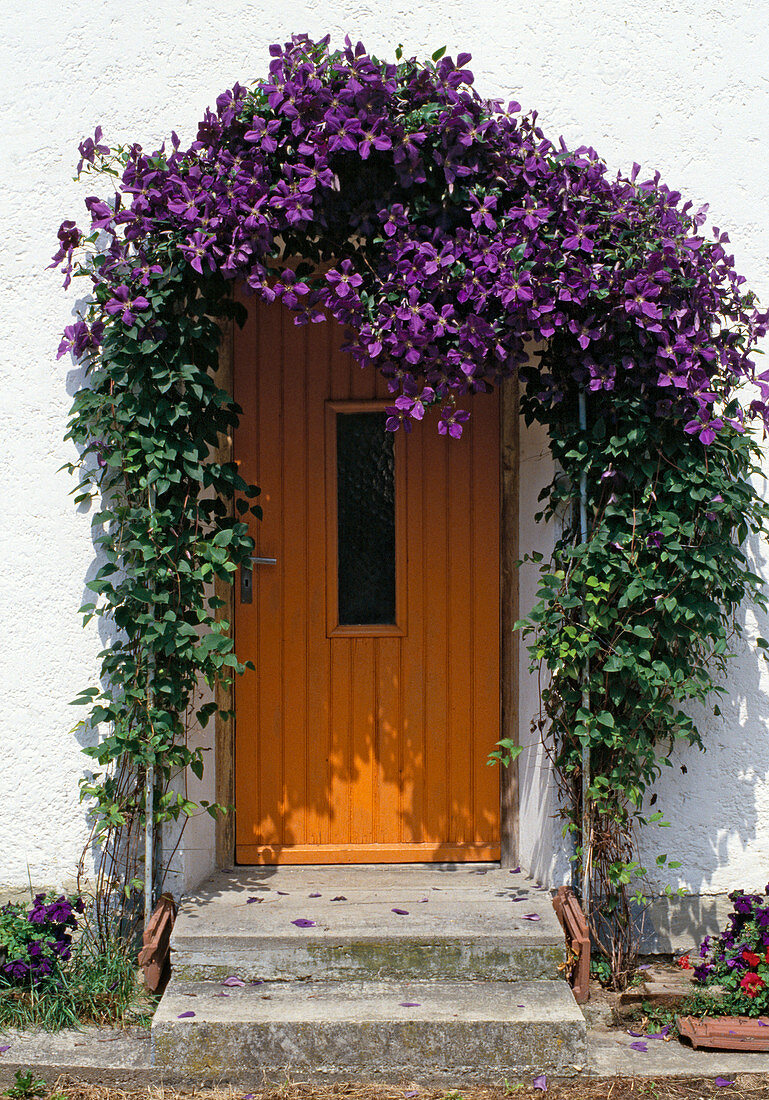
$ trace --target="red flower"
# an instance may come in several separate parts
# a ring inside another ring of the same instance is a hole
[[[755,997],[761,989],[765,986],[765,982],[756,973],[746,973],[739,983],[747,997]]]
[[[685,970],[692,969],[689,954],[685,954],[676,960],[676,965]]]
[[[742,953],[742,958],[752,967],[757,967],[761,960],[759,956],[752,952],[746,949],[744,949]]]

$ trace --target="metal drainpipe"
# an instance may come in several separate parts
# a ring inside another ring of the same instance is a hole
[[[589,824],[590,820],[588,791],[590,783],[590,747],[586,742],[582,747],[581,778],[581,814],[582,846],[581,889],[582,905],[585,916],[589,917],[590,893],[589,849],[588,845],[590,830]],[[580,540],[583,544],[587,542],[587,494],[586,473],[583,471],[580,477]],[[582,433],[586,433],[586,404],[584,387],[580,385],[578,401],[579,426]],[[586,711],[589,707],[589,693],[587,687],[589,676],[589,663],[586,657],[583,674],[582,706]]]
[[[146,770],[145,803],[145,865],[144,888],[144,925],[145,931],[148,926],[153,907],[154,847],[154,766],[148,765]]]
[[[145,844],[144,893],[144,930],[148,927],[153,908],[154,894],[154,850],[155,840],[154,817],[154,799],[155,771],[154,764],[147,764],[145,779]],[[154,682],[155,662],[154,653],[148,654],[147,705],[148,722],[154,702]],[[148,487],[148,508],[151,519],[154,511],[154,488]]]

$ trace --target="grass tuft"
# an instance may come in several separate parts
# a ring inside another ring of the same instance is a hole
[[[28,987],[20,987],[0,978],[0,1030],[37,1028],[52,1031],[89,1024],[108,1025],[118,1023],[142,1026],[149,1024],[157,1002],[138,984],[136,963],[132,953],[126,946],[117,942],[108,943],[104,949],[98,947],[87,929],[73,944],[72,956],[67,965],[56,976]]]

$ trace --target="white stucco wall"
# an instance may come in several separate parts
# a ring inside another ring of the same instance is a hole
[[[80,215],[87,187],[72,183],[77,143],[100,122],[112,143],[131,140],[155,148],[174,128],[187,143],[205,106],[236,79],[246,83],[266,71],[268,44],[298,30],[359,38],[384,57],[401,41],[407,54],[427,55],[439,46],[473,53],[478,88],[486,95],[513,97],[538,112],[549,135],[595,146],[614,170],[638,161],[698,203],[710,201],[713,223],[730,230],[738,267],[764,301],[769,300],[769,142],[769,29],[762,0],[729,0],[705,7],[700,0],[613,2],[603,0],[493,0],[481,6],[449,0],[339,0],[334,3],[231,0],[224,8],[203,0],[102,0],[5,0],[0,7],[0,92],[4,108],[0,210],[3,239],[0,257],[0,487],[0,621],[2,625],[0,737],[6,756],[0,775],[0,887],[71,880],[87,830],[76,792],[84,761],[71,728],[77,716],[67,701],[95,677],[100,639],[96,623],[83,632],[76,614],[93,561],[88,518],[72,508],[68,475],[56,471],[73,453],[61,440],[76,377],[66,360],[54,361],[60,331],[70,318],[76,294],[62,294],[59,275],[45,270],[61,218]],[[723,720],[707,725],[708,755],[686,753],[687,775],[675,768],[661,785],[661,800],[673,822],[664,847],[683,860],[682,881],[697,892],[761,886],[769,876],[769,680],[764,668],[748,648],[733,668]],[[550,880],[562,873],[545,851],[549,817],[541,794],[541,762],[533,749],[523,761],[522,857]],[[191,825],[180,869],[190,880],[203,873],[211,852],[211,831],[202,819]],[[532,704],[530,684],[521,703]]]

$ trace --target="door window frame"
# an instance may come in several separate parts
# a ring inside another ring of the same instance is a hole
[[[395,624],[339,624],[338,572],[337,417],[342,414],[383,412],[393,404],[387,400],[332,400],[325,403],[326,510],[326,611],[327,637],[404,637],[407,632],[407,503],[405,432],[393,432],[395,531]]]

